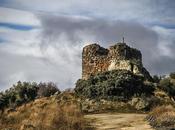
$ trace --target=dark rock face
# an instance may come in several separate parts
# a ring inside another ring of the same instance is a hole
[[[100,72],[102,72],[114,70],[128,70],[136,74],[144,76],[147,79],[151,79],[151,77],[148,71],[143,67],[142,62],[142,55],[140,51],[134,48],[129,47],[129,46],[124,43],[117,43],[116,45],[108,47],[110,48],[108,49],[106,49],[97,44],[93,44],[86,46],[83,48],[82,57],[82,79],[87,79],[92,75],[94,75]]]

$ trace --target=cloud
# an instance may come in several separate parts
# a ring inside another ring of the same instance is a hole
[[[66,50],[66,46],[62,51],[60,47],[60,50],[55,49],[52,45],[48,46],[44,50],[40,48],[40,43],[32,43],[24,45],[25,44],[17,42],[19,43],[11,42],[13,43],[6,43],[0,44],[0,61],[1,65],[0,72],[1,72],[0,77],[0,89],[3,90],[3,89],[11,87],[12,84],[20,80],[23,81],[30,81],[41,82],[39,81],[45,82],[52,81],[58,84],[59,88],[64,89],[64,88],[73,87],[73,83],[74,83],[76,79],[78,74],[80,71],[76,64],[76,60],[74,57],[74,60],[70,57],[71,55],[73,57],[74,52],[72,47],[72,53],[70,50],[70,55],[65,57],[64,55]],[[75,61],[73,63],[69,63],[69,59],[70,60]],[[78,70],[76,71],[71,71],[73,70]],[[67,57],[69,57],[69,58],[68,60]]]
[[[58,36],[57,42],[61,43],[65,43],[63,46],[58,46],[51,41],[46,47],[45,43],[42,43],[44,37],[40,35],[41,30],[37,28],[38,29],[33,29],[29,31],[16,30],[4,27],[0,27],[0,37],[3,37],[4,39],[8,39],[8,41],[5,41],[0,44],[0,61],[1,65],[0,72],[1,72],[0,77],[0,89],[3,90],[10,87],[14,83],[20,80],[25,81],[34,81],[39,82],[41,81],[46,82],[51,81],[56,82],[61,89],[70,87],[74,87],[75,82],[80,75],[81,67],[79,66],[81,61],[80,55],[82,55],[78,53],[82,50],[77,46],[72,46],[71,50],[67,43],[70,41],[62,35]],[[76,70],[77,71],[71,71]]]
[[[152,58],[151,66],[150,71],[154,73],[161,74],[169,74],[170,72],[174,72],[175,70],[174,63],[175,65],[175,52],[174,54],[175,46],[175,35],[174,37],[175,29],[173,28],[165,28],[157,26],[156,26],[152,28],[158,35],[158,45],[157,47],[158,53],[156,53],[155,58]]]
[[[103,18],[115,20],[133,20],[138,22],[142,22],[154,24],[158,23],[167,24],[174,24],[175,22],[174,14],[175,6],[175,1],[173,0],[153,0],[155,1],[149,0],[131,0],[133,1],[127,0],[109,0],[107,1],[103,0],[104,1],[98,0],[89,0],[85,1],[75,0],[63,0],[65,1],[52,0],[52,2],[49,1],[51,0],[35,0],[31,1],[17,0],[7,0],[1,3],[0,4],[1,6],[19,9],[32,11],[35,12],[39,12],[57,14],[77,15]]]
[[[131,45],[135,46],[145,52],[145,54],[148,53],[156,48],[158,44],[158,36],[156,32],[155,31],[140,24],[135,22],[125,21],[109,21],[101,19],[94,19],[88,18],[90,19],[81,18],[77,19],[76,17],[62,16],[53,16],[43,15],[38,17],[41,19],[41,23],[43,27],[42,33],[42,37],[49,43],[50,41],[54,41],[58,44],[60,44],[56,42],[58,37],[63,34],[68,38],[70,42],[70,46],[73,46],[77,44],[81,44],[84,42],[88,43],[97,42],[101,44],[106,47],[120,41],[124,35],[126,42],[127,42]],[[144,46],[150,46],[153,48],[147,48]],[[86,39],[82,39],[84,35]]]
[[[153,68],[150,68],[150,69],[151,72],[155,72],[155,74],[159,74],[164,75],[170,74],[171,72],[175,72],[175,66],[174,68],[175,62],[175,58],[173,58],[173,59],[167,56],[160,56],[159,58],[155,59],[155,61],[151,63],[151,67]]]
[[[81,17],[77,18],[76,16],[66,16],[64,15],[60,16],[44,15],[40,15],[39,18],[43,27],[42,35],[44,42],[42,42],[48,44],[52,41],[53,44],[55,44],[61,48],[66,44],[70,47],[70,51],[72,46],[76,46],[79,45],[81,49],[84,44],[86,44],[95,42],[99,43],[103,46],[107,47],[117,42],[121,41],[122,37],[124,36],[127,43],[133,47],[137,48],[141,50],[143,55],[143,62],[146,68],[153,74],[166,74],[173,71],[173,61],[175,60],[173,51],[175,44],[174,45],[175,37],[173,36],[174,32],[174,29],[168,29],[163,27],[157,26],[146,26],[142,24],[136,22],[116,20],[117,21],[110,21],[102,19],[96,18],[88,18]],[[162,70],[163,64],[160,68],[160,64],[166,56],[169,60],[167,66],[171,66],[170,68],[165,66]],[[68,39],[68,43],[61,42],[57,42],[59,36],[64,35]]]
[[[161,52],[160,55],[168,56],[169,57],[174,58],[175,41],[175,35],[174,37],[175,30],[174,28],[170,29],[165,28],[157,26],[153,27],[153,29],[154,30],[159,34],[158,43],[159,41],[159,46],[158,46]]]
[[[59,88],[69,87],[71,86],[64,86],[72,83],[73,82],[64,76],[71,76],[75,81],[74,74],[70,73],[63,74],[66,72],[70,72],[69,69],[71,69],[66,67],[68,66],[64,66],[64,68],[60,65],[54,65],[48,62],[47,63],[47,59],[38,58],[31,56],[26,56],[18,55],[2,52],[0,54],[0,58],[1,66],[0,70],[2,74],[0,76],[1,90],[11,87],[14,83],[20,80],[23,81],[33,81],[37,82],[44,81],[46,82],[51,81],[56,82],[59,86]],[[72,70],[75,68],[71,68]]]
[[[40,24],[39,20],[37,18],[32,12],[19,10],[9,8],[1,7],[0,8],[0,22],[3,23],[10,23],[22,25],[39,26]]]
[[[81,77],[81,55],[83,46],[96,42],[105,47],[107,47],[121,41],[121,40],[124,35],[126,43],[133,47],[140,49],[142,52],[144,66],[153,74],[165,74],[174,71],[175,57],[174,51],[175,47],[174,25],[175,21],[174,14],[174,6],[175,2],[171,0],[167,1],[147,0],[148,1],[138,0],[131,1],[116,0],[102,1],[98,0],[90,1],[81,1],[77,0],[71,1],[66,0],[62,1],[53,0],[51,3],[49,0],[36,0],[31,2],[20,0],[7,0],[0,3],[0,22],[6,24],[22,26],[36,26],[40,28],[32,28],[28,30],[23,30],[12,28],[5,26],[0,26],[0,90],[3,90],[19,80],[28,81],[34,81],[38,82],[43,81],[51,81],[56,82],[61,89],[73,87],[77,79]]]

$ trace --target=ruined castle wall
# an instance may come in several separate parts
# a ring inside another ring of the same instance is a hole
[[[107,71],[109,64],[108,54],[109,52],[107,49],[103,48],[96,44],[92,44],[92,45],[87,46],[83,48],[82,61],[82,78],[85,79],[89,78],[89,76],[95,74],[99,72],[102,72]]]
[[[110,46],[109,51],[109,56],[113,61],[113,59],[116,60],[132,60],[139,61],[141,64],[142,60],[142,56],[140,51],[136,49],[132,48],[128,46],[124,43],[119,43],[113,46]]]
[[[143,69],[142,62],[142,56],[140,51],[136,49],[132,48],[128,46],[124,43],[119,43],[115,45],[110,47],[109,49],[106,49],[102,47],[97,44],[92,44],[87,46],[83,48],[82,59],[82,77],[83,79],[87,79],[91,76],[90,75],[98,74],[96,73],[107,71],[119,69],[123,69],[131,71],[136,74],[138,74],[142,73],[142,67]]]

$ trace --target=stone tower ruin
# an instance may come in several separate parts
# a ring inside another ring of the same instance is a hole
[[[119,70],[128,70],[134,73],[135,74],[144,76],[146,79],[150,79],[151,77],[148,71],[143,67],[142,62],[142,55],[140,51],[134,48],[129,47],[126,43],[118,43],[114,45],[109,47],[108,49],[104,48],[99,45],[95,43],[96,44],[91,44],[86,46],[83,48],[82,57],[82,79],[87,79],[92,75],[94,75],[98,73],[108,71],[121,69]]]

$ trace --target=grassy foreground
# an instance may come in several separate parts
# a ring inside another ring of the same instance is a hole
[[[69,93],[65,93],[57,95],[50,97],[37,99],[34,101],[26,104],[19,107],[14,110],[6,110],[5,113],[0,116],[0,130],[52,130],[86,130],[86,129],[90,130],[88,123],[85,120],[79,108],[77,101],[74,96]]]

